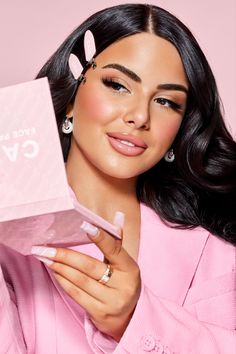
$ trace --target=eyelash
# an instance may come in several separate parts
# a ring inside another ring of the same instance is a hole
[[[178,110],[182,109],[182,106],[179,104],[166,98],[160,97],[161,98],[156,98],[153,100],[159,104],[160,104],[161,108],[165,109],[169,109]],[[126,90],[126,92],[130,92],[129,91],[125,86],[121,84],[117,81],[112,78],[103,78],[102,81],[104,85],[111,88],[119,93],[121,93],[123,92],[119,90],[122,89]],[[168,104],[168,106],[165,105]]]
[[[111,78],[103,78],[102,81],[105,86],[109,87],[118,92],[123,92],[118,89],[125,89],[128,93],[129,91],[126,87],[115,80]]]
[[[161,97],[159,98],[155,98],[154,101],[158,103],[163,107],[161,108],[169,109],[178,110],[182,109],[182,106],[179,104],[175,102],[165,98]],[[165,105],[167,102],[168,106]]]

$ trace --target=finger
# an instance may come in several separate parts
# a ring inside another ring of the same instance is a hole
[[[113,221],[114,226],[117,228],[117,231],[120,236],[121,234],[121,240],[122,240],[124,223],[125,218],[124,220],[125,214],[123,212],[117,211],[115,214]],[[105,263],[109,263],[109,261],[105,258],[107,257],[104,257],[104,261]],[[122,243],[122,241],[120,242]]]
[[[107,260],[114,266],[121,270],[127,270],[127,265],[131,266],[135,262],[128,254],[122,246],[121,241],[113,238],[113,237],[104,231],[99,229],[93,225],[87,222],[83,222],[81,228],[87,233],[90,238],[98,247],[102,252]]]
[[[99,311],[104,311],[104,304],[92,296],[88,294],[83,290],[79,288],[72,283],[68,280],[59,274],[54,274],[54,276],[57,281],[60,285],[72,299],[76,301],[82,307],[91,315]]]
[[[51,268],[53,267],[53,262],[55,262],[66,265],[77,270],[82,272],[95,280],[99,280],[104,272],[106,271],[107,265],[100,261],[92,257],[76,251],[69,249],[61,248],[57,248],[38,246],[34,246],[31,251],[32,254],[39,258],[39,259]],[[49,259],[49,261],[46,260]]]
[[[87,263],[82,263],[81,271],[77,265],[74,267],[64,263],[57,262],[53,262],[50,266],[51,269],[61,274],[66,278],[73,282],[74,284],[79,286],[85,283],[85,286],[81,287],[86,291],[90,288],[86,288],[86,281],[89,279],[93,280],[93,282],[90,281],[88,285],[96,283],[96,284],[103,285],[99,282],[105,273],[106,274],[109,269],[107,264],[95,260],[95,259],[91,258],[91,264],[89,267]],[[111,274],[107,283],[105,284],[110,288],[115,288],[117,283],[119,280],[119,271],[114,271],[111,267]],[[58,252],[59,254],[62,250],[62,254],[66,253],[68,254],[67,250],[59,249]],[[94,269],[94,260],[98,266]],[[60,253],[57,257],[60,259]],[[91,277],[91,272],[94,275]],[[100,287],[99,285],[99,289],[103,289]],[[63,259],[63,254],[61,257]],[[91,270],[92,268],[93,272]],[[74,262],[69,262],[72,263]]]
[[[111,287],[112,286],[106,286],[91,278],[85,274],[66,265],[60,263],[54,262],[52,266],[50,268],[55,272],[53,273],[58,274],[69,281],[74,285],[101,302],[105,303],[110,295],[109,294],[113,291]],[[106,284],[109,284],[109,280],[108,283]]]

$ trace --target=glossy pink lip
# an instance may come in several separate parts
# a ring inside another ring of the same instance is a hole
[[[118,152],[123,155],[132,157],[140,155],[146,150],[147,146],[142,140],[134,136],[120,133],[108,133],[107,136],[108,136],[108,140],[112,147]],[[126,142],[133,144],[129,146]]]
[[[137,147],[141,147],[145,149],[147,148],[147,146],[144,142],[144,141],[139,138],[132,135],[121,133],[117,133],[113,132],[111,133],[107,133],[108,136],[119,140],[125,140],[137,146]]]

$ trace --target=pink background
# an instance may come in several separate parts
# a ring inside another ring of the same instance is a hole
[[[105,7],[128,2],[130,3],[145,2],[136,0],[132,1],[104,0],[97,1],[91,0],[86,0],[84,5],[82,1],[74,0],[0,0],[0,87],[6,86],[33,79],[37,72],[47,59],[56,49],[69,33],[91,14]],[[145,1],[161,6],[177,15],[192,31],[198,40],[210,63],[215,74],[222,100],[224,104],[226,121],[232,132],[236,137],[236,97],[235,93],[236,71],[236,0],[226,0],[222,1],[208,0],[189,1],[183,0],[149,0]]]

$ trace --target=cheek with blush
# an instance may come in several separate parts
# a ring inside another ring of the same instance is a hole
[[[89,120],[100,123],[105,123],[110,121],[108,120],[114,119],[114,116],[113,116],[115,112],[114,105],[111,104],[105,96],[98,92],[96,92],[89,90],[81,90],[81,93],[79,94],[77,104],[78,102],[78,116],[80,117],[81,116],[86,118],[86,120]]]
[[[166,145],[170,146],[173,142],[179,130],[181,123],[181,121],[177,121],[173,122],[166,122],[159,127],[159,131],[162,136],[162,140]]]

